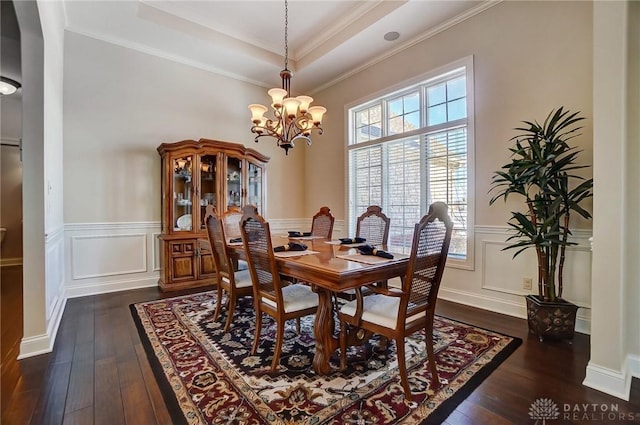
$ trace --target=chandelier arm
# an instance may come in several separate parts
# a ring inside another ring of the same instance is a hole
[[[311,146],[312,142],[311,138],[303,134],[298,134],[298,135],[294,137],[291,141],[292,145],[293,143],[293,142],[299,139],[301,139],[305,140],[308,146]]]
[[[295,121],[295,125],[297,129],[301,132],[307,132],[314,129],[318,127],[313,124],[313,123],[310,116],[307,114],[303,115],[301,115],[296,117]]]

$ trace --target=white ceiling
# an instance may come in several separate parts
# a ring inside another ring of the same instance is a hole
[[[67,29],[78,33],[164,57],[267,87],[280,86],[279,71],[284,68],[284,0],[136,1],[91,1],[63,0]],[[288,11],[289,69],[293,70],[292,88],[295,95],[325,87],[410,45],[444,29],[495,4],[493,0],[347,0],[333,1],[289,0]],[[396,30],[401,36],[393,42],[383,40],[384,34]]]

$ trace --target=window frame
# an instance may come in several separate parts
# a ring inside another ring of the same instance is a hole
[[[350,234],[355,232],[355,223],[358,216],[351,203],[354,182],[353,171],[350,165],[351,152],[359,149],[378,145],[382,146],[390,142],[405,140],[420,137],[421,141],[430,134],[437,133],[447,129],[464,126],[467,130],[466,161],[467,170],[466,237],[466,258],[450,254],[447,263],[448,267],[470,270],[474,270],[475,246],[474,216],[475,210],[475,183],[474,179],[475,147],[474,74],[473,56],[468,56],[377,92],[345,106],[346,123],[345,128],[346,132],[345,143],[346,147],[345,164],[347,180],[345,193],[347,209],[347,227]],[[426,92],[428,87],[451,79],[452,75],[458,74],[463,67],[466,80],[466,100],[467,117],[427,127],[427,113]],[[406,132],[390,134],[387,127],[389,122],[388,116],[390,102],[412,93],[419,91],[420,128]],[[356,143],[356,110],[368,109],[376,105],[381,105],[381,137]],[[421,149],[421,187],[427,187],[426,156],[424,149]],[[383,181],[381,197],[384,205],[386,186]],[[422,199],[420,205],[421,213],[427,206]],[[383,151],[382,170],[387,167]]]

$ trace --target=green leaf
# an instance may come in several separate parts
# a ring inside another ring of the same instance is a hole
[[[489,192],[494,192],[489,202],[490,206],[500,198],[506,200],[510,194],[518,194],[523,196],[528,213],[513,212],[508,224],[512,233],[507,239],[508,246],[503,249],[516,249],[514,257],[531,247],[538,247],[545,262],[545,268],[549,268],[549,282],[551,287],[545,289],[545,294],[551,295],[555,294],[554,281],[560,247],[576,244],[565,240],[571,231],[565,227],[565,217],[569,218],[571,210],[585,218],[591,218],[591,214],[580,204],[586,199],[593,196],[593,180],[577,175],[574,171],[589,167],[578,162],[582,150],[570,145],[569,141],[579,136],[582,128],[581,122],[585,119],[579,112],[572,112],[562,106],[551,111],[541,125],[536,121],[521,121],[521,125],[515,128],[516,135],[508,140],[511,144],[508,148],[510,155],[509,161],[493,174]]]

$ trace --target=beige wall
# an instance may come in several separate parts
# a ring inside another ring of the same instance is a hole
[[[68,32],[65,39],[64,148],[64,223],[103,223],[160,221],[160,158],[155,148],[161,143],[189,139],[208,138],[244,144],[272,157],[268,167],[268,191],[267,217],[299,217],[303,215],[303,206],[298,200],[303,199],[304,175],[304,147],[296,148],[285,158],[283,150],[276,147],[272,140],[264,140],[255,145],[250,129],[250,115],[247,105],[251,103],[267,103],[266,89],[120,46]]]
[[[1,175],[0,179],[1,183],[0,188],[0,227],[6,228],[7,232],[1,246],[0,257],[1,261],[21,262],[22,256],[22,163],[20,157],[20,149],[16,146],[2,146],[0,154],[0,169]]]
[[[640,311],[637,307],[640,303],[640,264],[637,260],[640,256],[640,190],[640,167],[640,122],[637,118],[640,114],[640,2],[629,2],[629,20],[627,26],[629,32],[627,36],[628,44],[627,50],[628,58],[627,91],[628,95],[627,104],[628,145],[627,155],[628,159],[626,196],[629,204],[627,221],[628,225],[628,238],[625,250],[627,254],[626,261],[628,269],[629,283],[626,287],[626,292],[624,297],[627,301],[626,306],[626,323],[633,324],[640,324]],[[640,353],[640,329],[636,326],[627,326],[627,333],[624,337],[630,353]]]
[[[306,158],[307,183],[306,188],[307,216],[321,204],[329,205],[337,217],[346,219],[345,134],[345,106],[419,75],[470,55],[474,57],[475,79],[475,187],[475,225],[505,225],[512,209],[521,209],[521,203],[515,200],[507,206],[501,203],[488,207],[491,173],[508,160],[507,141],[515,134],[511,129],[519,125],[521,120],[543,120],[553,107],[564,106],[575,111],[581,111],[586,118],[583,136],[574,141],[585,151],[580,158],[586,164],[592,164],[592,53],[592,7],[590,2],[509,2],[501,3],[465,21],[315,95],[318,101],[328,108],[325,124],[325,134],[308,150]],[[574,226],[586,228],[591,224],[576,221]]]
[[[18,262],[22,260],[22,164],[19,145],[19,141],[22,135],[22,121],[21,114],[22,106],[21,97],[17,95],[0,97],[1,122],[0,127],[0,138],[3,144],[0,151],[0,227],[6,228],[7,232],[1,247],[0,256],[3,261]]]

